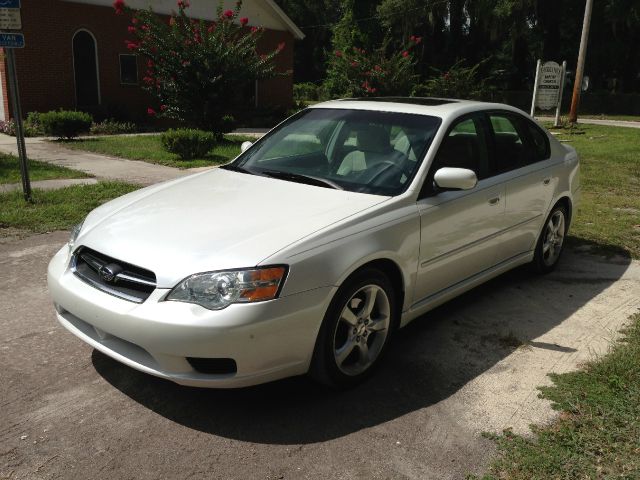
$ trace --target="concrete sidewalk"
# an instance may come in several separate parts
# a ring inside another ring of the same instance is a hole
[[[149,185],[183,176],[212,167],[207,167],[186,170],[138,161],[130,160],[82,151],[67,149],[56,143],[40,138],[26,138],[26,145],[27,155],[30,159],[53,164],[82,171],[95,177],[99,180],[116,180],[143,185]],[[17,155],[17,146],[15,137],[0,134],[0,152]]]
[[[638,121],[607,120],[584,118],[578,118],[578,124],[588,124],[610,126],[630,128],[640,128],[640,122]],[[553,122],[555,117],[540,116],[536,116],[535,118],[540,121],[546,121]]]

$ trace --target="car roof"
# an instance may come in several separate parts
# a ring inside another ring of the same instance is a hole
[[[419,114],[434,116],[442,118],[457,117],[463,114],[481,110],[507,110],[526,115],[523,111],[505,104],[484,102],[468,100],[427,97],[378,97],[374,98],[351,98],[327,101],[309,106],[309,108],[330,108],[364,110]]]

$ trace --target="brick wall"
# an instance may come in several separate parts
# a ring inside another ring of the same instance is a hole
[[[148,105],[152,104],[148,95],[140,86],[120,84],[119,54],[129,53],[126,48],[128,17],[115,15],[113,9],[109,7],[71,3],[58,0],[29,0],[22,2],[22,21],[26,44],[26,48],[16,50],[16,59],[23,112],[44,111],[61,108],[76,108],[73,62],[72,40],[74,33],[81,29],[89,30],[97,40],[99,79],[102,109],[107,111],[124,112],[134,119],[144,117]],[[288,75],[262,82],[259,87],[259,104],[289,106],[292,102],[292,76]],[[293,64],[293,38],[290,33],[268,30],[260,41],[259,50],[275,48],[280,42],[286,42],[285,50],[278,56],[277,67],[280,72],[291,71]],[[139,79],[144,76],[143,62],[139,58]],[[4,61],[0,67],[4,83]]]

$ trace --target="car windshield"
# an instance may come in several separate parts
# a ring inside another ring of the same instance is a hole
[[[424,115],[358,110],[316,108],[301,112],[267,135],[234,162],[224,168],[273,177],[285,180],[350,191],[390,196],[399,194],[406,189],[416,172],[440,124],[439,118]]]

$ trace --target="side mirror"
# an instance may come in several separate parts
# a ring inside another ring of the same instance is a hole
[[[478,181],[475,172],[469,169],[448,167],[444,167],[439,169],[435,172],[434,179],[435,184],[439,187],[446,190],[468,190],[474,188]]]
[[[253,145],[252,142],[248,141],[246,141],[241,144],[241,153],[243,153]]]

